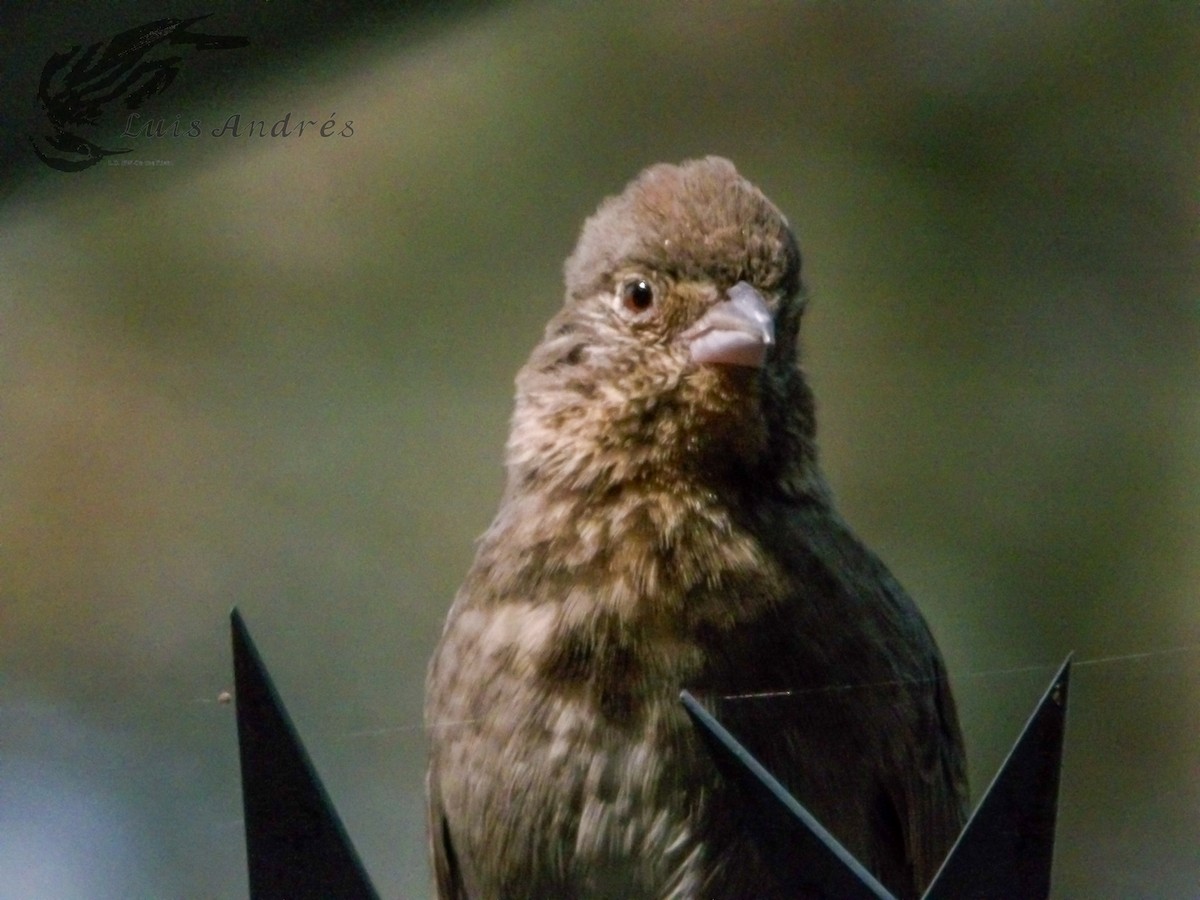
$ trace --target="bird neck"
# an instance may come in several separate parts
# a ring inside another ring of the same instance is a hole
[[[569,619],[574,594],[584,589],[589,604],[598,603],[624,621],[646,621],[671,611],[679,615],[687,608],[695,592],[747,567],[766,565],[763,546],[756,535],[769,528],[768,518],[779,513],[778,503],[749,504],[688,482],[668,484],[634,480],[614,484],[602,491],[511,484],[498,516],[482,540],[476,566],[486,573],[496,597],[519,597],[528,602],[562,605]]]
[[[690,410],[644,408],[632,416],[626,410],[525,403],[519,401],[507,447],[507,497],[528,493],[584,507],[624,494],[666,494],[715,498],[730,508],[758,503],[772,496],[794,501],[829,502],[829,491],[818,465],[810,413],[770,422],[756,414],[703,421]]]

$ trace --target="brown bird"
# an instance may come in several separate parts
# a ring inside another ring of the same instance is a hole
[[[650,167],[588,219],[566,268],[566,301],[518,377],[503,500],[451,609],[428,674],[426,722],[432,745],[427,784],[433,863],[440,898],[722,898],[786,897],[735,811],[734,786],[723,780],[677,697],[684,687],[695,693],[851,852],[900,898],[916,897],[931,879],[962,826],[966,791],[962,741],[943,663],[921,613],[881,562],[852,534],[835,510],[817,462],[812,395],[796,358],[803,304],[798,247],[784,215],[723,158]]]

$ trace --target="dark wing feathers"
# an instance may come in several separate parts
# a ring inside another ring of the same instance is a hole
[[[844,702],[882,731],[882,747],[863,757],[864,768],[874,760],[879,769],[859,772],[860,777],[877,779],[873,794],[874,859],[861,861],[875,868],[886,885],[900,898],[919,896],[936,873],[964,823],[968,790],[962,738],[945,667],[932,635],[919,609],[883,564],[828,507],[810,506],[794,510],[785,530],[791,549],[776,550],[791,559],[800,634],[796,639],[809,649],[814,646],[814,630],[833,632],[847,628],[837,618],[856,618],[858,627],[844,631],[866,641],[831,648],[830,670],[843,672],[848,685],[860,687],[845,694]],[[806,760],[792,757],[785,764],[803,769]],[[811,727],[811,723],[797,722],[797,728]]]
[[[450,826],[441,799],[436,767],[432,764],[427,775],[428,819],[428,829],[437,896],[441,900],[468,900],[457,856],[454,847]]]

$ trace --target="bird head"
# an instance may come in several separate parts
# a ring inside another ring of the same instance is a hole
[[[769,478],[792,490],[815,477],[811,396],[797,363],[797,336],[803,307],[799,248],[782,213],[727,160],[711,157],[677,165],[656,165],[645,170],[620,194],[605,200],[585,223],[576,248],[565,264],[566,301],[517,379],[517,404],[509,446],[509,466],[522,478],[593,490],[633,479],[669,481],[679,476],[721,481]]]

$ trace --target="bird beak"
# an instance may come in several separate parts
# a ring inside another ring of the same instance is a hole
[[[730,365],[760,368],[763,364],[768,350],[775,342],[773,318],[761,294],[747,282],[740,281],[728,290],[728,299],[717,304],[682,335],[690,346],[692,358],[696,363]]]

